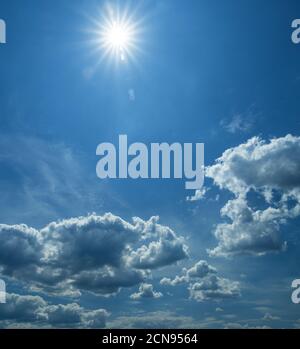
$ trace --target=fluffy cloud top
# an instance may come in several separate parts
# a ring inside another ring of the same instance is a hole
[[[239,194],[249,190],[251,188],[255,189],[274,188],[285,191],[292,191],[300,188],[300,165],[299,161],[300,153],[300,138],[290,135],[280,138],[274,138],[268,143],[258,137],[251,138],[245,143],[233,148],[226,150],[220,158],[216,160],[216,164],[207,168],[206,175],[212,178],[219,187],[228,189],[234,193]]]
[[[238,282],[233,281],[220,277],[216,275],[217,271],[216,269],[203,260],[201,260],[189,269],[183,269],[183,275],[179,276],[176,276],[173,280],[168,278],[163,278],[160,283],[166,286],[175,286],[179,284],[189,284],[189,288],[190,298],[200,302],[207,300],[214,300],[218,301],[224,299],[231,298],[235,298],[240,296],[240,286]]]
[[[202,278],[210,274],[216,273],[217,272],[216,268],[215,268],[210,265],[205,261],[203,260],[201,260],[198,262],[192,267],[186,271],[186,275],[190,278]]]
[[[183,269],[183,275],[179,276],[177,275],[173,280],[169,278],[164,278],[159,282],[163,285],[166,285],[175,286],[179,284],[187,283],[193,279],[198,278],[203,278],[212,273],[216,273],[216,268],[215,268],[210,265],[204,260],[200,260],[193,266],[189,269]]]
[[[191,284],[189,289],[191,298],[201,302],[207,300],[216,300],[216,301],[225,299],[230,298],[235,298],[240,296],[240,290],[239,283],[237,282],[222,278],[215,275],[209,275],[209,276],[198,282]]]
[[[282,217],[276,209],[269,209],[262,211],[259,210],[255,211],[249,207],[245,197],[239,197],[236,199],[228,201],[221,211],[222,217],[229,217],[233,222],[218,224],[214,233],[219,243],[217,247],[209,251],[210,255],[215,256],[229,256],[243,254],[262,255],[268,252],[276,252],[285,250],[286,246],[286,242],[282,241],[280,237],[280,220]]]
[[[38,231],[25,225],[19,225],[11,226],[2,224],[0,227],[0,264],[4,269],[4,273],[9,274],[13,274],[15,269],[25,268],[33,264],[37,264],[42,257],[41,251],[42,247],[40,236]]]
[[[285,219],[298,217],[300,213],[300,137],[288,135],[281,138],[272,139],[269,143],[257,137],[252,138],[245,143],[225,151],[215,164],[207,168],[206,175],[211,178],[219,188],[228,190],[234,194],[235,198],[227,202],[221,211],[222,216],[230,219],[232,223],[223,223],[216,226],[215,234],[219,245],[209,253],[214,256],[229,256],[239,254],[248,254],[261,255],[268,252],[281,251],[286,248],[286,243],[280,238],[280,225],[285,223]],[[250,192],[254,192],[268,207],[260,210],[251,207],[248,196]]]
[[[137,250],[132,252],[130,258],[130,262],[133,267],[140,269],[154,269],[175,263],[180,260],[184,259],[188,257],[188,249],[184,242],[182,238],[178,238],[174,232],[170,230],[162,232],[162,233],[158,241],[152,241],[148,246],[144,245]]]
[[[154,291],[153,286],[152,284],[144,283],[140,285],[139,290],[137,293],[133,293],[130,297],[134,300],[139,300],[145,298],[160,298],[162,297],[162,293]]]

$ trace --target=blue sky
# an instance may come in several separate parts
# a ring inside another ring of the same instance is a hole
[[[299,148],[299,47],[291,42],[291,22],[300,15],[300,4],[296,1],[236,1],[176,0],[110,1],[25,1],[12,0],[0,3],[0,16],[7,24],[7,44],[0,46],[0,169],[0,237],[4,247],[0,251],[1,277],[7,282],[8,300],[16,307],[12,315],[0,304],[1,326],[72,327],[86,326],[131,327],[296,327],[300,325],[299,306],[291,303],[291,281],[299,277]],[[204,196],[192,201],[186,199],[194,193],[185,190],[183,180],[99,180],[96,176],[96,146],[102,142],[117,143],[119,134],[127,134],[130,142],[205,142],[205,163],[208,169]],[[101,23],[107,6],[131,14],[139,29],[137,48],[125,62],[116,62],[111,55],[102,60],[103,50],[94,41],[96,22]],[[17,306],[22,299],[30,310],[24,315]],[[12,259],[7,251],[19,249],[20,258]],[[129,286],[119,276],[128,273]],[[109,252],[104,249],[105,236],[110,244]],[[105,279],[110,270],[114,275],[114,281]],[[49,248],[55,250],[55,257],[48,257]],[[66,276],[61,272],[65,265],[70,266]],[[145,267],[141,266],[141,257],[148,259]],[[224,152],[232,147],[233,158]],[[198,274],[190,269],[198,264]],[[183,280],[174,285],[176,275]],[[128,94],[134,90],[134,101]],[[149,224],[154,232],[147,234]],[[220,247],[217,253],[208,252]],[[139,216],[139,223],[131,220]],[[159,215],[159,220],[148,220]]]

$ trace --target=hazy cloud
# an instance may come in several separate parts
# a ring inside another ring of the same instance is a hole
[[[107,316],[108,317],[107,311],[103,309],[91,310],[85,309],[75,303],[50,305],[42,298],[40,296],[9,294],[7,296],[7,302],[0,307],[0,327],[12,327],[19,323],[27,326],[52,327],[56,328],[65,327],[104,328]]]

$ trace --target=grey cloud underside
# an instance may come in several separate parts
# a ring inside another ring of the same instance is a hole
[[[150,272],[150,270],[169,265],[187,257],[187,248],[183,238],[179,236],[169,228],[158,224],[158,217],[152,217],[148,222],[135,217],[131,223],[111,214],[101,216],[92,215],[54,222],[39,230],[23,225],[0,225],[0,267],[3,275],[28,283],[31,288],[53,294],[78,295],[82,289],[101,294],[110,294],[118,292],[121,287],[131,287],[139,284],[145,280]]]
[[[218,246],[208,252],[213,256],[230,256],[242,254],[262,255],[269,252],[278,252],[286,249],[286,243],[280,235],[280,227],[289,219],[300,217],[300,137],[288,135],[284,137],[272,139],[269,143],[257,137],[250,139],[244,144],[226,150],[220,158],[216,160],[215,164],[206,169],[206,175],[213,179],[215,185],[232,193],[235,197],[228,201],[221,211],[221,215],[232,222],[218,224],[214,233],[218,241]],[[266,209],[257,209],[252,206],[248,197],[250,193],[254,193],[266,205]]]

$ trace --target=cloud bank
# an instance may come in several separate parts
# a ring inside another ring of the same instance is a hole
[[[100,216],[93,214],[88,216],[69,219],[51,223],[39,230],[23,225],[0,225],[0,269],[3,275],[26,283],[32,289],[59,295],[78,295],[83,290],[105,295],[117,293],[123,287],[130,287],[143,283],[151,269],[155,269],[173,264],[187,257],[187,249],[183,237],[179,236],[168,227],[158,224],[158,217],[154,217],[147,221],[136,218],[130,223],[112,214],[107,214]]]
[[[7,294],[7,303],[0,306],[0,327],[35,327],[33,326],[41,327],[68,328],[68,327],[95,328],[101,328],[105,327],[107,317],[109,315],[107,311],[103,309],[91,310],[84,309],[76,303],[66,304],[61,304],[49,305],[42,297],[29,295]]]

